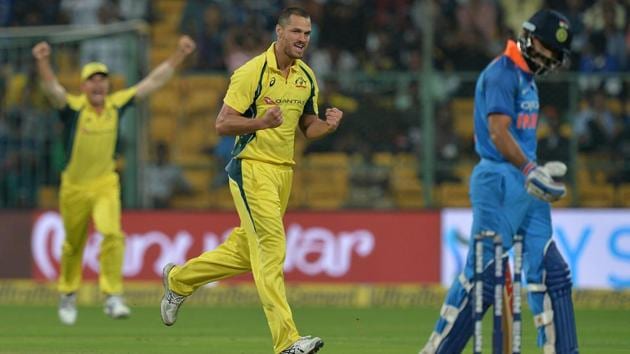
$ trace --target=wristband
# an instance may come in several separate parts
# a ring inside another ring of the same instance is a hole
[[[536,163],[532,161],[529,161],[520,167],[521,172],[525,175],[528,175],[531,171],[537,167],[537,165]]]

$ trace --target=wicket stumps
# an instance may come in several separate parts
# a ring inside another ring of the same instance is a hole
[[[514,268],[513,295],[512,307],[513,315],[512,338],[512,354],[521,354],[521,294],[523,254],[523,236],[519,235],[515,235],[513,242]]]
[[[503,350],[503,339],[502,316],[505,275],[503,265],[503,245],[501,236],[493,232],[486,231],[474,236],[474,258],[475,262],[474,269],[474,335],[473,352],[478,354],[482,352],[483,337],[482,332],[483,327],[482,322],[484,309],[483,304],[484,281],[483,277],[484,269],[484,259],[483,254],[484,246],[484,240],[491,239],[493,247],[494,280],[493,289],[493,335],[492,346],[494,354],[501,354]],[[523,239],[521,235],[516,235],[513,240],[514,258],[514,274],[512,307],[513,317],[512,333],[507,334],[512,336],[511,353],[520,353],[521,343],[521,284]],[[509,268],[509,261],[505,265]]]

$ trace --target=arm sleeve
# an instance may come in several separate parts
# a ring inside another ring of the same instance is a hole
[[[224,98],[223,102],[227,105],[241,113],[245,112],[252,104],[253,98],[255,93],[257,82],[261,74],[255,70],[255,66],[250,62],[236,70],[230,79],[230,83],[225,97]]]
[[[82,109],[85,104],[85,100],[83,96],[78,96],[66,93],[66,102],[65,106],[59,109],[58,110],[60,120],[65,124],[69,123],[73,119],[77,118],[77,113]]]
[[[114,106],[120,109],[127,105],[132,104],[136,95],[137,91],[137,86],[133,86],[126,89],[114,92],[110,97]]]
[[[488,72],[485,83],[486,93],[485,97],[487,110],[488,114],[498,113],[507,115],[515,119],[516,115],[514,104],[518,85],[517,79],[513,72],[506,70],[493,70]]]
[[[114,92],[110,97],[113,104],[119,111],[120,116],[124,115],[124,111],[128,108],[134,103],[137,92],[137,84],[126,89]]]

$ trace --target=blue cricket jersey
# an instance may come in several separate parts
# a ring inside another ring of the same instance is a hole
[[[532,161],[536,161],[536,154],[537,140],[536,135],[539,107],[538,91],[533,77],[515,42],[510,40],[504,53],[489,64],[481,73],[476,84],[474,111],[475,150],[481,158],[502,162],[507,161],[501,154],[491,140],[488,127],[488,116],[493,113],[507,115],[513,120],[509,130],[527,158]]]

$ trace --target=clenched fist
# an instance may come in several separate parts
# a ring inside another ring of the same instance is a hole
[[[263,126],[262,129],[273,128],[280,126],[283,122],[283,118],[282,113],[279,106],[274,106],[267,110],[261,119],[261,122]]]
[[[343,117],[343,112],[334,106],[333,108],[327,108],[325,112],[325,120],[326,122],[329,126],[329,131],[333,131],[337,129]]]
[[[32,53],[35,58],[35,59],[40,60],[45,59],[50,57],[51,51],[50,45],[46,42],[38,42],[32,49]]]
[[[196,46],[195,42],[189,37],[189,36],[185,35],[179,38],[177,46],[177,50],[183,54],[185,55],[189,55],[191,53],[195,50]]]

